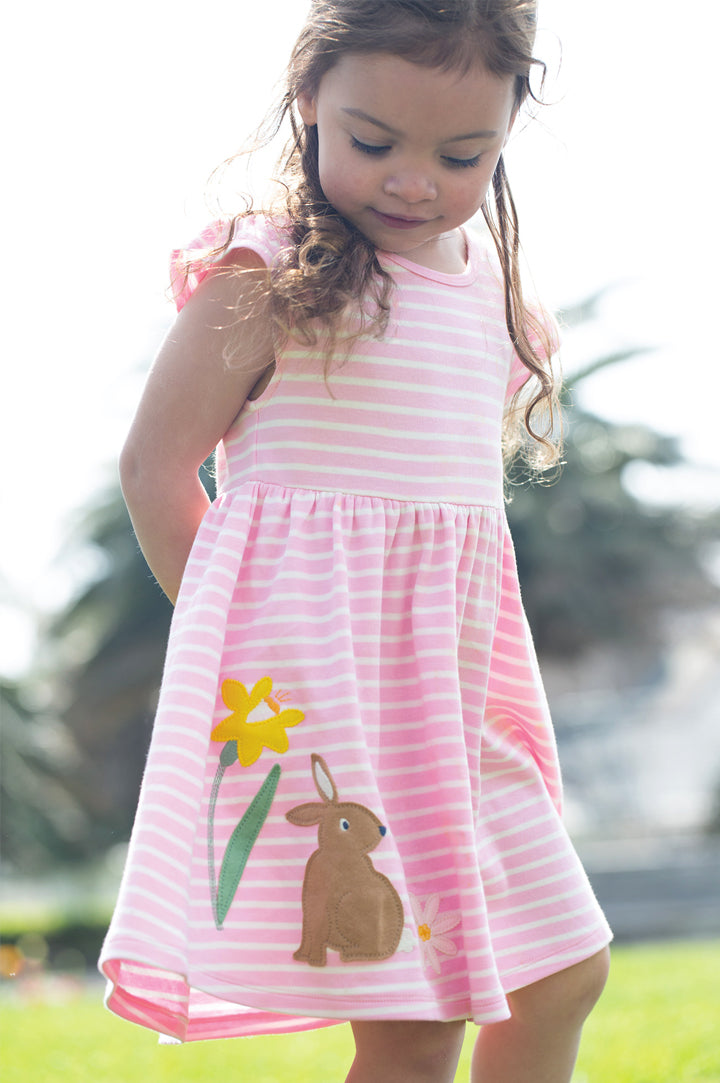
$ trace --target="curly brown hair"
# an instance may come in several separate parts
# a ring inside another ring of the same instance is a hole
[[[537,0],[315,0],[292,52],[283,97],[259,131],[251,150],[268,145],[288,119],[292,135],[280,160],[276,178],[284,189],[280,212],[289,244],[280,253],[269,280],[271,318],[280,343],[291,336],[311,346],[320,342],[326,361],[326,378],[331,357],[346,356],[359,336],[381,337],[387,328],[393,280],[378,260],[375,246],[326,200],[319,180],[317,127],[304,125],[296,110],[298,94],[314,95],[324,75],[347,53],[389,53],[428,67],[465,73],[480,63],[496,76],[514,76],[515,104],[519,108],[528,97],[538,100],[531,84],[531,71],[539,68],[543,84],[546,65],[533,56]],[[557,385],[550,361],[556,349],[551,322],[539,307],[525,304],[520,273],[518,217],[501,155],[482,211],[499,256],[504,289],[506,326],[514,347],[530,377],[513,401],[505,419],[504,446],[507,459],[523,448],[527,459],[539,467],[547,467],[559,458]],[[209,255],[214,261],[229,248],[237,220],[252,212],[249,208],[231,220],[226,242]]]

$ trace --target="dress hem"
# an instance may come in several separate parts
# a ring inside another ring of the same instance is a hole
[[[345,1000],[338,997],[316,998],[311,1006],[306,997],[276,990],[265,990],[235,984],[231,987],[235,997],[230,1001],[218,996],[220,982],[198,971],[191,973],[168,969],[147,961],[147,956],[127,948],[119,953],[116,947],[112,955],[101,960],[100,970],[109,981],[104,1003],[108,1009],[126,1020],[160,1032],[184,1042],[224,1037],[247,1037],[312,1029],[358,1020],[474,1021],[479,1024],[503,1021],[510,1015],[505,997],[487,998],[474,1009],[466,995],[444,1000],[414,1001],[409,1009],[406,998],[355,997]],[[193,1019],[152,1002],[151,994],[145,997],[132,992],[118,979],[117,965],[124,963],[161,970],[170,977],[185,983],[186,987],[231,1007],[222,1015],[211,1010]]]
[[[473,1007],[467,997],[443,1001],[414,1002],[411,1015],[400,1008],[400,1000],[355,997],[348,1003],[333,997],[333,1010],[321,1003],[314,1004],[311,1011],[298,1012],[300,997],[286,992],[270,991],[239,985],[228,986],[239,999],[225,1002],[238,1007],[222,1016],[210,1014],[192,1020],[134,994],[116,980],[113,963],[127,962],[162,970],[182,980],[187,986],[221,1002],[217,994],[219,982],[200,972],[191,975],[150,962],[139,950],[127,949],[102,960],[99,967],[108,980],[106,1007],[122,1018],[183,1042],[221,1038],[248,1037],[274,1033],[290,1033],[336,1025],[353,1020],[369,1020],[468,1021],[480,1026],[509,1019],[510,1014],[506,999],[487,1000],[486,1005]],[[584,961],[608,946],[613,934],[608,928],[599,936],[598,931],[575,942],[563,950],[531,963],[502,980],[504,994],[509,994]],[[382,1011],[397,1003],[399,1014],[389,1017]],[[268,998],[272,1000],[274,1007],[267,1007]]]
[[[560,953],[554,952],[553,954],[536,961],[526,967],[516,968],[503,983],[504,991],[508,994],[563,971],[588,959],[608,946],[613,941],[613,934],[609,927],[605,927],[602,936],[598,936],[597,931],[591,935],[586,936],[567,947]]]

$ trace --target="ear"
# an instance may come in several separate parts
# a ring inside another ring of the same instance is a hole
[[[311,756],[313,774],[317,790],[323,800],[327,803],[337,803],[338,797],[337,791],[329,769],[322,756],[313,753]]]
[[[305,125],[312,126],[317,123],[317,115],[316,98],[304,91],[300,91],[297,96],[296,101],[299,113]]]
[[[286,812],[286,819],[291,823],[297,826],[311,826],[321,822],[325,810],[325,806],[317,802],[303,804],[295,807]]]

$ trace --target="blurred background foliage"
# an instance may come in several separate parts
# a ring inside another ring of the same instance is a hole
[[[1,783],[3,859],[17,872],[32,875],[59,865],[87,863],[128,838],[149,740],[172,608],[152,579],[138,548],[118,486],[113,486],[84,514],[74,544],[92,548],[100,557],[97,575],[48,626],[36,668],[23,682],[2,685],[3,743]],[[670,611],[717,608],[720,590],[710,570],[710,555],[720,533],[720,514],[645,503],[627,484],[628,471],[638,462],[669,470],[683,461],[676,443],[644,426],[615,425],[572,402],[575,389],[602,367],[630,363],[634,351],[599,358],[575,375],[563,394],[568,409],[565,466],[551,484],[514,483],[508,508],[527,612],[541,659],[578,660],[599,647],[615,652],[620,680],[630,658],[634,673],[658,665],[665,649],[666,616]],[[569,327],[592,317],[594,300],[562,314]],[[210,492],[213,480],[206,465],[203,478]]]

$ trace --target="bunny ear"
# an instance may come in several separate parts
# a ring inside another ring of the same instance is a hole
[[[317,754],[312,754],[311,758],[313,774],[318,792],[324,801],[328,803],[337,803],[338,797],[337,791],[329,769],[323,758]]]

